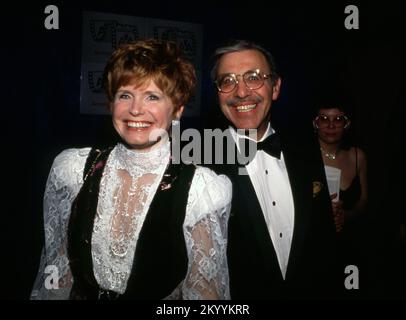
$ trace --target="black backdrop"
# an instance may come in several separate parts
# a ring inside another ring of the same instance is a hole
[[[44,25],[46,3],[37,2],[29,5],[17,3],[2,10],[1,37],[2,74],[1,79],[3,126],[3,159],[4,163],[1,255],[2,279],[1,297],[8,299],[27,299],[36,274],[43,237],[41,208],[44,186],[52,160],[63,148],[86,146],[107,141],[110,130],[110,119],[106,116],[80,115],[79,109],[81,46],[81,16],[83,10],[88,10],[197,23],[203,24],[202,118],[182,120],[182,127],[195,127],[214,126],[218,114],[213,86],[209,78],[209,58],[215,47],[229,38],[247,38],[261,43],[274,54],[283,78],[282,94],[274,109],[274,119],[294,128],[310,123],[312,101],[324,90],[333,88],[352,97],[354,133],[359,145],[365,149],[369,158],[371,244],[374,248],[374,296],[389,298],[401,295],[399,287],[405,272],[401,268],[404,258],[397,229],[404,218],[403,192],[401,187],[404,163],[399,153],[403,147],[404,107],[403,53],[401,45],[406,15],[398,3],[388,1],[383,4],[360,1],[335,1],[295,3],[291,1],[280,3],[276,1],[247,3],[198,1],[182,3],[171,1],[156,1],[152,3],[136,1],[104,1],[98,0],[74,4],[61,1],[52,1],[59,8],[60,30],[45,30]],[[357,4],[360,14],[360,30],[346,30],[344,26],[344,7],[349,4]]]

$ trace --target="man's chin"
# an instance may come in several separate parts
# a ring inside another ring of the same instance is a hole
[[[256,124],[248,123],[236,122],[231,123],[233,124],[234,128],[242,130],[256,130],[258,126]]]

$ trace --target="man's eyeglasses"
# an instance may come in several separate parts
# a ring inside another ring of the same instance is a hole
[[[317,128],[325,128],[332,124],[336,127],[338,128],[347,127],[347,126],[349,122],[349,118],[345,115],[340,115],[333,117],[329,117],[325,115],[321,114],[322,115],[318,115],[315,119],[315,124]]]
[[[241,76],[247,88],[254,90],[261,88],[263,86],[266,79],[270,79],[271,74],[265,74],[261,73],[259,69],[254,70],[250,70],[246,72],[242,75],[238,74],[230,73],[222,75],[215,81],[218,91],[225,93],[229,93],[235,89],[239,82],[237,77]]]

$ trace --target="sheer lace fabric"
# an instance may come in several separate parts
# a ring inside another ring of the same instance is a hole
[[[92,254],[95,277],[101,288],[115,291],[121,294],[125,292],[127,283],[131,270],[138,236],[152,200],[169,160],[170,153],[169,144],[165,144],[162,148],[158,148],[148,153],[129,150],[120,143],[112,152],[107,162],[101,182],[97,214],[95,220],[92,239]]]
[[[171,144],[167,143],[147,153],[128,149],[119,143],[112,151],[109,157],[101,180],[98,207],[92,237],[92,255],[95,278],[101,287],[121,293],[125,292],[133,261],[138,237],[149,207],[169,161]],[[225,176],[218,176],[208,169],[199,167],[196,170],[189,193],[185,219],[183,227],[189,260],[187,276],[167,299],[229,299],[228,276],[226,254],[226,242],[227,226],[231,197],[231,183]],[[90,148],[65,150],[55,159],[48,178],[44,198],[45,246],[43,250],[39,272],[31,295],[31,299],[68,299],[72,281],[67,254],[67,225],[69,220],[71,205],[82,185],[83,170]],[[44,271],[47,265],[55,265],[59,273],[59,289],[46,289],[45,284],[47,275]]]

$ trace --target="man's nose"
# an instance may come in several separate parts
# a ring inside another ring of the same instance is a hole
[[[244,98],[250,95],[251,93],[251,89],[248,88],[242,78],[241,80],[239,80],[236,86],[236,95],[240,98]]]

